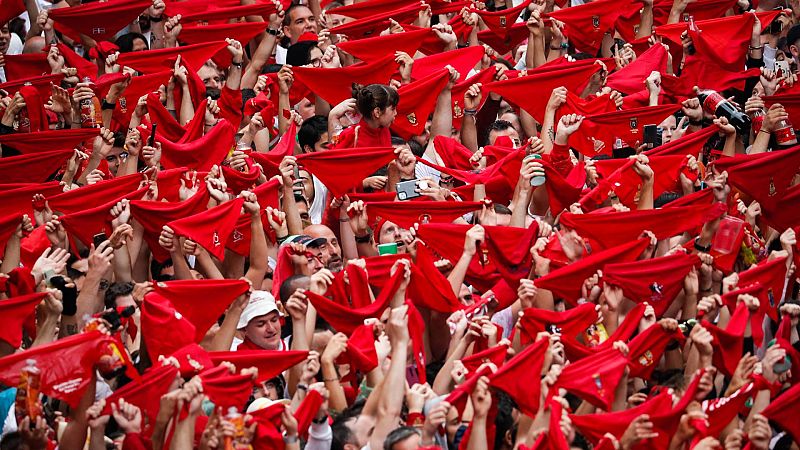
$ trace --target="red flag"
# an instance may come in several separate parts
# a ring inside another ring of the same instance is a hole
[[[397,107],[397,115],[391,126],[392,130],[405,139],[409,139],[413,136],[424,134],[427,119],[434,111],[438,97],[432,93],[440,92],[447,84],[449,80],[449,71],[442,69],[441,71],[435,72],[427,77],[403,86],[398,90],[399,100]]]
[[[297,156],[298,164],[306,168],[318,178],[329,190],[333,196],[339,197],[345,195],[347,191],[359,184],[365,178],[369,176],[379,168],[384,166],[395,158],[394,147],[362,147],[360,148],[329,150],[324,152],[302,154]],[[346,166],[347,170],[340,170]]]
[[[102,3],[89,3],[70,7],[51,9],[48,16],[58,24],[64,25],[70,29],[81,33],[95,40],[102,41],[112,39],[114,35],[146,10],[152,3],[146,0],[112,0]]]
[[[292,68],[295,79],[299,81],[318,96],[333,105],[337,104],[351,97],[351,88],[353,83],[364,85],[375,84],[386,84],[397,69],[394,59],[395,55],[391,54],[378,60],[364,64],[359,64],[342,68],[328,68],[296,67]]]
[[[299,351],[289,350],[285,351],[255,350],[240,350],[238,351],[232,351],[210,352],[209,355],[214,364],[219,364],[222,362],[229,362],[235,365],[237,371],[251,367],[255,367],[259,370],[258,375],[257,382],[264,382],[279,375],[290,368],[305,361],[308,355],[308,351]]]
[[[0,135],[0,144],[14,149],[24,154],[65,149],[71,149],[81,143],[94,138],[99,135],[99,128],[76,128],[78,129],[56,130],[47,130],[34,133],[16,133]]]
[[[590,157],[600,154],[611,155],[616,139],[621,139],[625,146],[634,147],[637,142],[643,142],[643,128],[647,125],[658,125],[667,117],[679,109],[680,105],[671,104],[610,112],[587,117],[576,132],[569,136],[569,144],[583,154]]]
[[[490,378],[490,385],[499,389],[511,396],[522,413],[534,417],[539,409],[540,384],[538,380],[541,373],[545,354],[549,345],[548,339],[541,339],[520,352],[501,367]]]
[[[232,234],[240,214],[244,199],[240,197],[236,199],[222,204],[197,214],[169,222],[167,225],[178,235],[190,238],[220,260],[224,259],[225,245],[228,237]]]

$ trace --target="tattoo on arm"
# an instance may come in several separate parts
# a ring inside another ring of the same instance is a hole
[[[554,129],[552,126],[548,128],[548,135],[551,141],[555,142],[555,136]]]

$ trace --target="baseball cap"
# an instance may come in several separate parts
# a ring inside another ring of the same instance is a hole
[[[283,244],[289,244],[294,243],[303,244],[307,247],[312,248],[318,248],[327,243],[327,239],[323,237],[312,238],[311,236],[307,235],[291,235],[284,240]]]
[[[270,292],[261,290],[256,290],[251,293],[249,301],[247,305],[244,309],[238,323],[237,328],[240,329],[245,328],[250,321],[254,318],[268,314],[274,311],[280,314],[273,296]]]

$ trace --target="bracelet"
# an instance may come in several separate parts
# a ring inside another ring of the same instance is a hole
[[[156,23],[161,22],[163,19],[164,18],[160,16],[158,17],[149,16],[150,21]]]
[[[369,231],[366,235],[362,236],[355,236],[355,240],[357,243],[366,244],[371,242],[372,235]]]
[[[267,28],[266,31],[269,34],[274,36],[278,36],[279,32],[278,30],[270,29],[272,28]]]
[[[766,130],[762,127],[763,128],[759,129],[759,133],[763,133],[762,132],[769,135],[770,133],[771,135],[771,132],[767,130]]]
[[[763,49],[764,46],[762,45],[760,46],[755,47],[753,46],[749,46],[749,50],[759,50]]]
[[[340,380],[337,378],[323,378],[323,382],[337,382]]]
[[[463,112],[465,115],[474,116],[477,114],[477,109],[464,109]]]
[[[306,391],[308,390],[308,386],[306,384],[300,383],[296,385],[296,388],[300,390]]]
[[[341,223],[346,223],[350,221],[350,219],[349,218],[343,219],[340,218],[339,221]]]
[[[112,102],[107,102],[105,98],[104,98],[101,103],[101,109],[104,110],[114,110],[116,107],[116,102],[110,103]]]
[[[697,250],[701,252],[708,253],[711,249],[712,248],[711,244],[707,245],[708,246],[703,246],[699,244],[699,237],[694,239],[694,248]]]
[[[238,68],[238,69],[242,69],[243,65],[243,63],[241,62],[233,62],[233,60],[230,64],[230,66]]]
[[[701,287],[700,292],[711,292],[713,288],[713,283],[707,288],[702,288]]]
[[[287,436],[283,436],[283,440],[285,444],[294,444],[298,442],[298,436],[296,435],[291,436],[285,435]]]
[[[286,240],[289,236],[290,235],[285,235],[287,236],[277,237],[276,236],[276,240],[279,244]]]

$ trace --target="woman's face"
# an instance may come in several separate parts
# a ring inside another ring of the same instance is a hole
[[[309,58],[308,67],[313,67],[317,68],[321,67],[323,53],[318,47],[314,46],[309,52]]]
[[[379,126],[386,127],[390,127],[394,121],[397,114],[396,106],[390,106],[381,111],[379,108],[375,108],[373,114]]]

